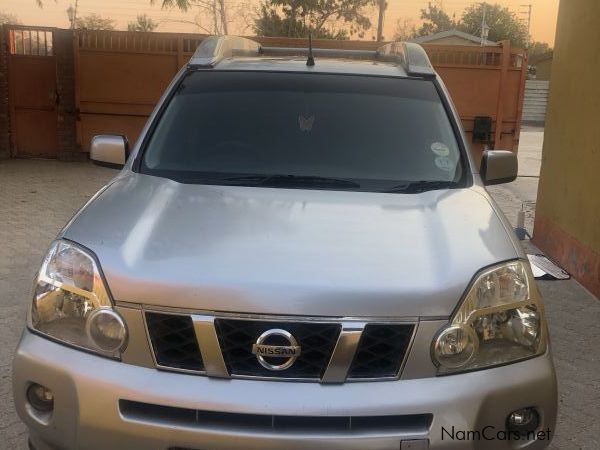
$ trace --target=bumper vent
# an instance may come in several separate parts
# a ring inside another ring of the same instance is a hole
[[[434,415],[430,414],[375,416],[290,416],[246,414],[196,410],[143,403],[125,400],[119,400],[119,407],[121,414],[128,419],[147,423],[151,422],[173,426],[193,426],[210,428],[214,430],[241,431],[291,433],[314,434],[316,435],[346,433],[350,431],[360,434],[385,433],[407,433],[417,435],[428,433]]]

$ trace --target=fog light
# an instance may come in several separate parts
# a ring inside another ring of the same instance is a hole
[[[86,327],[88,335],[92,342],[102,350],[108,352],[114,352],[122,349],[126,341],[127,334],[124,322],[120,315],[110,308],[99,308],[91,313],[87,320]]]
[[[36,383],[32,383],[28,388],[26,394],[27,399],[30,405],[36,410],[42,412],[49,412],[53,410],[54,402],[54,397],[52,391],[44,386]]]
[[[509,431],[513,431],[522,434],[526,434],[530,432],[534,432],[538,428],[540,420],[539,415],[535,408],[524,408],[512,412],[507,418],[506,426]]]

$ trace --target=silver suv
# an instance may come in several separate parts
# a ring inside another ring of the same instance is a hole
[[[167,90],[130,154],[122,136],[97,136],[92,143],[91,157],[96,163],[122,166],[122,171],[75,215],[51,246],[36,277],[31,312],[13,363],[15,408],[29,429],[31,446],[36,449],[184,449],[201,450],[256,449],[539,449],[549,445],[556,418],[556,383],[542,300],[522,249],[484,185],[512,181],[518,172],[515,154],[505,151],[485,151],[480,169],[476,167],[450,98],[422,48],[414,44],[393,43],[373,52],[267,48],[247,39],[227,37],[206,39]]]

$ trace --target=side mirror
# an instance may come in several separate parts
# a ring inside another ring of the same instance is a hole
[[[94,163],[99,165],[118,169],[123,167],[128,157],[128,142],[126,137],[117,135],[98,135],[93,137],[90,149],[90,158]]]
[[[518,172],[518,162],[517,155],[511,151],[501,150],[489,150],[484,151],[481,164],[480,175],[485,185],[492,185],[512,182],[517,178]]]

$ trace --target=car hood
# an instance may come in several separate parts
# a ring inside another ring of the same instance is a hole
[[[361,317],[446,317],[453,311],[475,273],[483,267],[519,256],[505,226],[481,188],[430,191],[418,194],[378,193],[181,184],[171,180],[145,175],[131,173],[118,178],[79,213],[63,231],[63,236],[87,247],[97,255],[113,297],[117,301],[201,310],[269,314]]]

